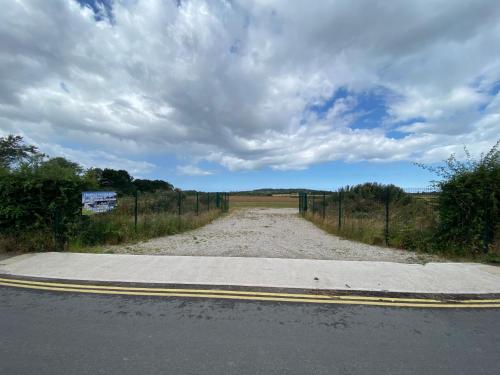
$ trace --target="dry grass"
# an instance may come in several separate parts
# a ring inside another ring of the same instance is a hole
[[[189,213],[179,216],[174,214],[156,213],[152,213],[142,214],[138,216],[137,230],[135,229],[133,216],[120,215],[113,212],[107,215],[103,214],[93,216],[71,239],[69,248],[74,249],[81,250],[87,247],[103,245],[114,245],[124,243],[131,243],[152,238],[175,234],[194,229],[207,224],[223,214],[222,210],[213,210],[196,215],[193,213]]]
[[[322,229],[332,234],[345,238],[373,245],[382,246],[384,245],[384,225],[383,221],[378,220],[371,218],[363,218],[365,219],[344,216],[342,220],[342,226],[340,230],[338,227],[338,218],[326,216],[324,220],[322,216],[323,215],[308,213],[303,217]]]
[[[231,209],[232,208],[261,207],[282,208],[298,208],[298,197],[285,196],[281,195],[277,196],[255,196],[231,195],[229,199]]]

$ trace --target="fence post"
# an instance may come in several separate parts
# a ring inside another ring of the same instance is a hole
[[[386,246],[389,246],[389,207],[390,195],[389,188],[386,188],[385,201],[385,228],[384,232],[385,236],[385,240]]]
[[[304,213],[307,213],[308,209],[308,199],[307,194],[305,191],[303,194],[304,200],[304,204],[303,209]]]
[[[338,192],[338,230],[340,230],[342,226],[342,189],[339,189]]]
[[[199,213],[199,194],[200,193],[196,192],[196,214],[198,217]]]
[[[313,192],[312,199],[312,213],[314,216],[315,212],[315,196]]]
[[[53,213],[53,235],[54,249],[57,251],[59,251],[59,220],[57,208],[55,206]]]
[[[210,211],[210,194],[208,191],[207,196],[207,210]]]
[[[327,193],[323,192],[323,210],[322,214],[323,220],[325,219],[326,207],[326,194]]]
[[[182,201],[181,192],[179,189],[178,194],[178,214],[180,217],[181,213],[181,209]]]
[[[138,190],[135,190],[134,197],[134,228],[137,233],[138,212]]]
[[[486,255],[488,252],[491,239],[491,226],[492,224],[490,220],[491,219],[489,199],[491,194],[490,190],[488,186],[483,186],[484,215],[484,219],[483,242],[483,251]]]

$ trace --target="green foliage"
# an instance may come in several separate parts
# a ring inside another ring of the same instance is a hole
[[[45,155],[38,152],[38,149],[34,146],[25,144],[21,136],[15,135],[9,135],[5,137],[0,137],[0,169],[12,169],[24,164],[33,164],[41,160]]]
[[[442,189],[439,198],[440,221],[437,233],[440,242],[444,248],[450,248],[459,255],[468,255],[491,251],[495,245],[493,241],[498,234],[500,219],[500,152],[497,143],[486,155],[482,155],[478,160],[473,160],[467,151],[467,160],[463,162],[457,160],[453,154],[446,162],[445,166],[434,170],[444,179],[436,184]]]
[[[136,179],[133,182],[134,186],[136,187],[139,192],[153,192],[162,190],[165,191],[173,191],[174,187],[169,183],[165,181],[159,180]]]
[[[133,183],[133,179],[127,171],[123,170],[117,170],[107,168],[102,171],[100,176],[99,183],[100,187],[108,190],[112,190],[116,191],[120,195],[130,195],[134,193],[136,189]]]
[[[353,186],[347,186],[343,189],[344,199],[361,200],[368,200],[381,203],[381,202],[385,202],[388,196],[391,201],[400,200],[402,197],[407,195],[402,188],[396,186],[391,184],[387,185],[376,183],[366,183]]]
[[[49,248],[62,248],[66,242],[70,228],[80,215],[81,203],[80,193],[85,187],[85,181],[76,173],[81,169],[75,164],[60,158],[42,162],[34,167],[24,166],[17,170],[3,171],[0,180],[0,233],[6,236],[13,236],[21,238],[27,234],[31,237],[44,238],[44,241],[39,241],[29,246],[31,250],[45,250]]]
[[[438,174],[442,179],[436,183],[434,191],[411,193],[407,193],[395,186],[370,183],[343,188],[340,192],[331,194],[326,201],[326,217],[323,221],[321,201],[316,200],[315,211],[318,215],[307,214],[306,218],[327,228],[334,233],[352,239],[377,245],[384,244],[385,230],[390,246],[406,249],[445,254],[454,256],[492,260],[500,258],[500,155],[498,142],[486,155],[482,155],[478,160],[474,160],[466,150],[467,157],[466,161],[460,161],[453,155],[441,166],[434,168],[424,167]],[[338,229],[338,195],[342,193],[342,226]],[[387,198],[389,203],[388,218],[389,226],[385,228]],[[309,201],[310,211],[314,207]]]
[[[59,179],[79,179],[83,172],[83,168],[78,164],[61,157],[55,157],[41,163],[37,166],[38,172],[41,175],[43,175],[48,178]]]
[[[136,191],[146,193],[158,191],[173,191],[174,186],[165,181],[160,180],[134,179],[127,171],[110,169],[91,168],[86,171],[84,175],[88,183],[96,189],[101,190],[109,190],[116,191],[119,196],[130,195],[134,194]]]
[[[67,249],[69,244],[76,246],[117,243],[153,237],[190,229],[203,224],[220,214],[220,209],[194,216],[194,194],[187,198],[186,193],[182,193],[184,209],[192,213],[178,217],[177,200],[178,194],[173,191],[173,186],[165,181],[134,180],[126,170],[120,170],[92,168],[85,171],[80,165],[60,157],[47,159],[45,155],[38,152],[36,146],[26,145],[21,136],[9,136],[0,139],[0,250],[46,251]],[[116,190],[121,196],[118,208],[111,212],[91,216],[81,216],[81,193],[85,190],[103,190]],[[141,196],[137,229],[134,224],[134,198],[130,195],[138,191],[151,192]]]

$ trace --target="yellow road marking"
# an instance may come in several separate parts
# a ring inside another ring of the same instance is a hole
[[[210,293],[203,293],[196,294],[173,292],[155,292],[157,293],[123,290],[107,290],[99,289],[54,287],[34,285],[27,285],[19,283],[14,283],[0,282],[0,285],[29,289],[71,292],[84,293],[114,295],[127,295],[150,296],[178,297],[207,298],[242,300],[285,302],[313,303],[324,304],[349,304],[379,306],[406,307],[454,308],[500,308],[500,303],[496,304],[472,303],[468,304],[460,303],[414,303],[394,302],[355,300],[324,299],[302,298],[271,297],[261,296],[235,295],[220,294],[214,293],[212,291],[205,291]]]
[[[42,285],[54,287],[61,287],[81,289],[123,290],[128,291],[144,291],[153,292],[184,293],[205,294],[208,292],[218,294],[261,296],[299,298],[326,299],[361,300],[372,301],[397,302],[437,303],[443,303],[447,301],[433,299],[421,298],[380,297],[324,294],[308,294],[286,293],[247,291],[207,289],[164,288],[127,287],[84,284],[45,282],[17,279],[10,279],[0,278],[0,281],[11,283],[18,283],[32,285]],[[500,303],[500,299],[476,299],[474,300],[450,300],[454,303]]]
[[[56,286],[73,288],[92,289],[115,290],[166,292],[201,293],[207,293],[207,292],[220,294],[243,295],[251,295],[277,297],[309,298],[320,299],[338,299],[355,300],[380,301],[417,302],[430,302],[439,303],[443,301],[432,299],[398,298],[386,297],[355,296],[333,295],[309,294],[282,293],[264,292],[235,291],[231,290],[197,289],[169,288],[155,288],[133,287],[105,286],[99,285],[79,284],[67,283],[45,282],[22,280],[0,278],[0,281],[12,283],[18,283],[32,285],[37,285]]]

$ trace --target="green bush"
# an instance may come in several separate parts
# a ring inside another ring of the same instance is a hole
[[[70,229],[79,218],[81,206],[81,192],[85,187],[85,182],[77,176],[71,177],[50,165],[33,168],[24,168],[13,171],[2,171],[0,181],[0,232],[4,237],[15,236],[20,240],[24,238],[31,238],[25,233],[40,233],[34,237],[41,237],[45,239],[28,246],[31,250],[47,250],[49,246],[48,241],[52,243],[52,248],[61,249],[67,241]]]
[[[440,219],[437,234],[439,245],[445,250],[461,255],[476,255],[480,253],[486,253],[498,250],[495,240],[498,236],[500,217],[500,154],[497,143],[489,152],[477,161],[472,160],[469,155],[466,162],[458,162],[454,156],[447,160],[446,166],[438,170],[443,179],[438,185],[442,191],[439,197],[439,209]]]
[[[221,212],[192,217],[188,214],[180,218],[172,214],[177,211],[177,197],[181,194],[186,205],[191,201],[191,205],[185,209],[193,211],[193,196],[189,199],[184,193],[172,191],[173,186],[165,181],[135,180],[127,171],[119,170],[92,168],[85,171],[78,164],[60,157],[50,158],[39,152],[35,146],[26,145],[21,136],[10,135],[5,137],[0,137],[0,251],[46,251],[67,249],[70,242],[78,246],[102,244],[114,244],[173,233],[201,225]],[[112,212],[95,215],[88,217],[81,214],[81,191],[107,189],[118,191],[122,203]],[[139,210],[139,217],[137,231],[134,224],[134,198],[131,194],[138,190],[150,192],[143,195]]]

